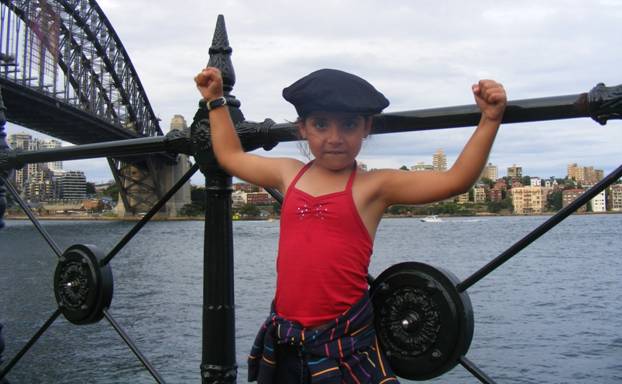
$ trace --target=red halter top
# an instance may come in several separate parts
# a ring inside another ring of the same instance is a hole
[[[356,173],[356,162],[344,190],[319,196],[313,196],[296,188],[297,181],[312,164],[308,163],[299,172],[289,186],[281,210],[279,250],[277,260],[277,280],[275,300],[275,307],[278,314],[286,319],[296,321],[305,327],[313,327],[332,320],[347,310],[364,295],[368,286],[367,282],[368,268],[373,246],[373,242],[357,210],[352,195],[352,186]]]

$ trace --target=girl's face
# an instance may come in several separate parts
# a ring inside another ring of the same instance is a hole
[[[363,139],[368,136],[371,129],[372,119],[355,114],[349,113],[314,112],[299,123],[299,129],[302,138],[307,140],[311,152],[315,158],[315,163],[335,171],[351,167],[361,148]]]

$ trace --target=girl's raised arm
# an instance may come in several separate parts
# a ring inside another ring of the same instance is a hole
[[[243,149],[227,108],[217,107],[209,111],[211,139],[215,155],[219,164],[230,174],[251,183],[265,187],[273,187],[285,191],[285,180],[295,169],[301,163],[296,160],[283,158],[269,158],[247,153]],[[208,102],[223,97],[222,77],[220,71],[213,67],[207,67],[195,77],[196,85],[203,98]]]
[[[477,128],[452,167],[447,172],[424,172],[384,171],[378,172],[377,183],[382,198],[387,206],[394,204],[419,204],[439,201],[466,192],[477,180],[486,162],[504,113],[506,102],[506,94],[501,84],[491,80],[482,80],[473,86],[473,91],[476,102],[482,113],[481,119]]]

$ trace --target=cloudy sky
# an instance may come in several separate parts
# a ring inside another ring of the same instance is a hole
[[[303,75],[320,68],[336,68],[355,73],[367,79],[392,101],[386,112],[467,104],[473,103],[470,85],[481,78],[493,78],[503,83],[511,100],[587,92],[600,81],[608,85],[621,85],[622,0],[475,1],[369,0],[264,1],[156,0],[99,0],[100,4],[128,51],[149,98],[166,131],[173,115],[180,114],[191,120],[199,97],[191,79],[208,62],[208,50],[218,13],[225,16],[237,79],[233,93],[242,103],[247,120],[260,121],[268,117],[278,122],[295,119],[294,109],[281,98],[281,90]],[[505,125],[501,128],[489,159],[499,167],[500,176],[514,163],[522,166],[525,174],[544,177],[565,175],[567,164],[573,162],[610,171],[619,166],[622,150],[622,122],[614,120],[602,127],[590,119],[575,119],[563,121]],[[474,129],[455,129],[374,136],[366,142],[359,159],[372,167],[393,167],[431,161],[432,153],[438,148],[444,149],[451,164]],[[89,180],[100,181],[112,179],[104,160],[66,162],[65,169],[84,169]],[[291,143],[278,146],[267,155],[301,156],[297,147]],[[8,134],[18,132],[21,128],[9,125]],[[195,176],[193,182],[200,183],[201,179]]]

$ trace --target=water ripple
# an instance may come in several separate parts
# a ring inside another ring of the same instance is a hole
[[[622,278],[622,260],[618,255],[622,245],[622,215],[572,216],[469,289],[475,317],[475,332],[468,357],[499,383],[622,383]],[[110,312],[166,380],[173,383],[198,382],[202,343],[203,243],[204,224],[200,222],[157,222],[148,224],[112,261],[115,295]],[[445,225],[430,225],[414,219],[385,219],[378,230],[370,273],[375,276],[392,264],[410,260],[420,261],[450,270],[461,279],[468,277],[546,219],[542,217],[493,217],[470,219],[447,219]],[[75,326],[60,317],[9,375],[14,383],[152,383],[153,379],[106,321],[86,326]],[[8,221],[8,225],[0,234],[0,315],[7,344],[5,358],[12,356],[55,310],[55,301],[51,288],[56,259],[28,222]],[[246,357],[256,331],[267,315],[274,290],[278,222],[234,222],[236,349],[240,382],[245,381]],[[76,243],[94,243],[104,251],[110,250],[133,224],[123,222],[44,222],[45,227],[63,248]],[[459,366],[445,375],[429,382],[474,383],[475,379]]]

